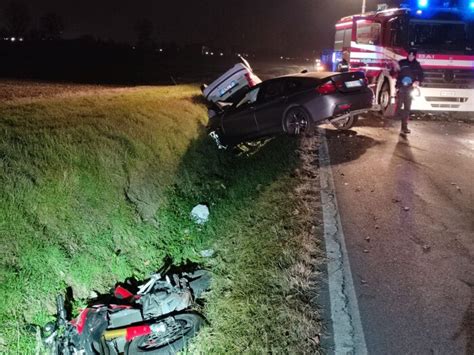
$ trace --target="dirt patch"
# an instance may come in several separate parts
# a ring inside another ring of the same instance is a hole
[[[60,83],[33,81],[11,80],[0,79],[0,102],[9,102],[28,99],[38,99],[50,97],[62,97],[73,96],[92,95],[109,91],[112,92],[116,92],[134,90],[134,87],[123,87],[108,85],[92,85],[69,83]]]

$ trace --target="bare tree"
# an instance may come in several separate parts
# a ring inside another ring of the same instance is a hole
[[[21,37],[25,35],[28,29],[31,19],[30,14],[28,8],[25,3],[19,0],[13,0],[6,4],[4,10],[5,24],[9,35],[16,37]]]
[[[56,40],[60,39],[64,30],[64,23],[62,17],[55,13],[47,13],[40,18],[40,31],[43,37],[48,40]]]

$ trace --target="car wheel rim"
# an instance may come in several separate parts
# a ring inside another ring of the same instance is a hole
[[[286,126],[287,131],[289,134],[298,135],[303,131],[305,130],[308,124],[307,118],[305,114],[305,113],[300,110],[292,110],[287,116],[287,122]]]

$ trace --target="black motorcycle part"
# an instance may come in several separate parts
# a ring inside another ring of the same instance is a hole
[[[189,280],[189,286],[193,293],[194,299],[199,299],[204,291],[209,290],[211,283],[211,273],[206,270],[199,270],[185,275]]]
[[[101,336],[108,326],[107,311],[106,309],[95,309],[89,308],[82,332],[80,335],[76,328],[70,325],[68,326],[69,330],[67,335],[68,347],[77,351],[82,351],[83,349],[85,355],[93,355],[97,354],[97,350],[100,346]]]

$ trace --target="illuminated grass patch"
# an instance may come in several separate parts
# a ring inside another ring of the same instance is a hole
[[[298,203],[292,192],[298,181],[289,174],[298,165],[296,140],[280,137],[247,153],[219,152],[207,137],[204,127],[207,121],[205,107],[199,103],[199,90],[193,86],[142,88],[92,95],[36,99],[29,102],[0,103],[0,236],[2,243],[0,254],[0,293],[3,297],[0,307],[0,353],[32,353],[35,339],[24,330],[27,323],[44,324],[54,313],[54,296],[70,285],[77,300],[86,299],[92,291],[105,292],[117,282],[131,276],[142,278],[160,267],[164,258],[170,255],[177,264],[189,260],[204,263],[215,271],[213,288],[205,312],[211,323],[193,345],[196,352],[217,353],[242,350],[298,348],[298,332],[303,328],[313,326],[315,320],[310,317],[302,323],[296,305],[284,299],[291,294],[291,283],[284,274],[297,260],[300,247],[294,237],[305,227],[291,212]],[[205,201],[211,209],[210,222],[198,227],[188,218],[192,206]],[[200,251],[211,248],[216,251],[215,257],[202,260]],[[284,332],[292,323],[297,334],[290,336]]]

